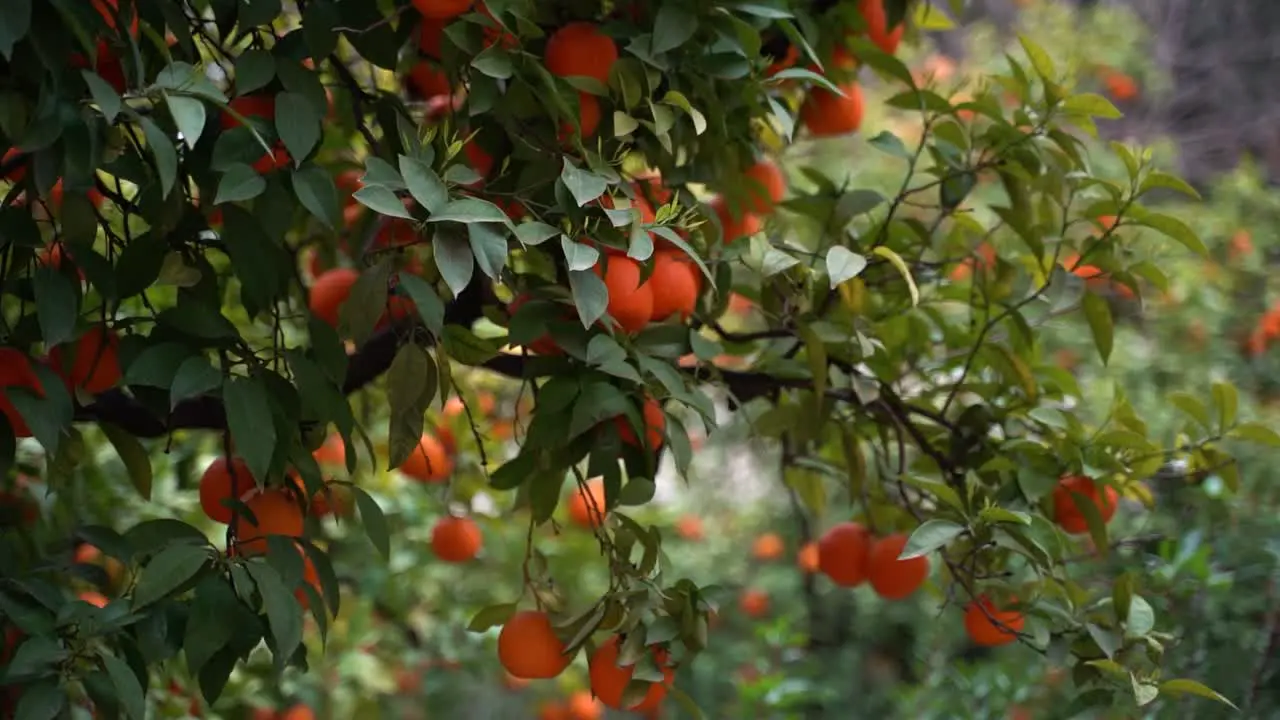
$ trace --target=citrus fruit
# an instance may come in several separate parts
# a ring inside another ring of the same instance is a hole
[[[56,346],[50,352],[50,362],[57,372],[65,372],[64,378],[72,388],[81,387],[91,394],[99,394],[115,386],[121,380],[121,371],[118,358],[119,338],[115,331],[103,325],[95,325],[88,330],[68,348],[63,345]]]
[[[860,85],[854,81],[837,85],[844,95],[837,94],[825,88],[815,87],[810,91],[801,108],[800,121],[814,137],[830,137],[844,135],[857,131],[860,127],[864,112],[864,101]]]
[[[650,397],[646,397],[641,409],[641,416],[648,448],[655,451],[661,447],[665,435],[666,419],[661,406],[656,400]],[[624,443],[634,446],[639,446],[639,441],[629,420],[624,415],[615,418],[619,435]]]
[[[865,581],[869,548],[871,541],[868,531],[859,523],[845,522],[832,527],[819,539],[819,569],[835,583],[843,587],[854,587]]]
[[[201,508],[207,517],[216,522],[230,525],[233,515],[232,508],[224,504],[223,500],[242,499],[258,489],[245,461],[234,457],[229,463],[225,456],[215,458],[206,469],[200,479],[198,492]]]
[[[350,295],[352,288],[359,277],[358,271],[350,268],[337,268],[323,273],[315,279],[309,291],[309,306],[312,314],[334,328],[338,325],[341,307]]]
[[[414,8],[425,18],[435,20],[447,20],[461,15],[469,10],[473,4],[473,0],[413,0]]]
[[[43,397],[44,393],[40,380],[27,356],[14,348],[0,347],[0,409],[6,417],[17,438],[31,437],[32,433],[26,422],[13,404],[4,388],[23,388],[33,392],[38,396]]]
[[[784,198],[787,186],[785,178],[779,166],[767,157],[748,167],[744,174],[747,187],[747,201],[744,206],[750,212],[762,215],[772,212],[776,204]]]
[[[558,676],[571,663],[573,656],[565,652],[565,645],[556,634],[547,613],[527,610],[515,613],[503,626],[498,638],[498,654],[500,662],[508,673],[515,677],[525,679],[549,679]]]
[[[471,518],[447,516],[440,519],[432,529],[431,540],[431,547],[437,558],[445,562],[454,563],[466,562],[476,557],[482,547],[482,535],[479,527]]]
[[[635,333],[647,326],[653,314],[654,300],[652,286],[648,283],[640,284],[641,267],[635,260],[624,256],[614,256],[601,259],[594,268],[595,273],[602,278],[608,292],[607,312],[622,330],[629,333]]]
[[[688,319],[696,308],[701,286],[701,276],[699,271],[683,252],[677,251],[659,251],[654,253],[653,269],[648,282],[652,286],[653,300],[653,310],[651,316],[652,321],[662,321],[674,316],[682,320]]]
[[[866,568],[866,576],[875,592],[881,597],[888,600],[901,600],[913,594],[924,582],[928,577],[930,566],[928,558],[923,556],[903,560],[898,558],[909,539],[907,535],[899,533],[876,540],[871,546],[868,556]]]
[[[1104,524],[1108,523],[1117,511],[1118,494],[1115,488],[1109,486],[1099,487],[1092,479],[1085,476],[1069,476],[1061,479],[1054,491],[1052,497],[1054,521],[1069,534],[1084,534],[1089,532],[1087,520],[1076,503],[1073,494],[1082,496],[1096,508]]]
[[[238,550],[246,555],[266,553],[267,548],[267,537],[273,535],[297,538],[303,535],[304,519],[303,513],[292,493],[279,488],[272,488],[252,495],[243,502],[257,523],[251,521],[247,514],[235,514],[232,526],[238,542]]]
[[[1010,610],[998,610],[986,596],[982,596],[969,603],[964,613],[964,627],[971,640],[977,645],[985,647],[1001,646],[1014,642],[1017,638],[1016,633],[1022,632],[1026,621],[1021,612]]]
[[[655,663],[660,668],[664,678],[662,682],[651,684],[643,699],[629,707],[623,707],[623,695],[634,674],[635,666],[618,667],[621,641],[619,636],[613,636],[600,645],[589,660],[589,674],[592,693],[606,705],[615,709],[624,709],[633,712],[645,712],[656,708],[665,697],[674,679],[674,672],[667,664],[667,652],[659,648],[650,649]]]
[[[592,529],[599,526],[607,511],[604,487],[601,479],[597,478],[587,481],[585,492],[583,488],[575,485],[572,491],[568,506],[568,510],[571,521],[584,528]]]
[[[596,25],[586,22],[574,22],[561,27],[548,37],[544,52],[544,63],[552,74],[562,77],[588,76],[607,85],[611,68],[618,59],[618,49],[613,39],[602,33]]]
[[[446,481],[453,472],[453,462],[444,445],[435,436],[425,432],[420,439],[418,445],[400,467],[400,471],[412,479],[428,483],[438,483]]]

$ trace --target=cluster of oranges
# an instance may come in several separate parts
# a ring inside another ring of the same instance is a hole
[[[529,680],[554,678],[560,675],[573,660],[573,654],[566,652],[565,643],[559,639],[550,618],[544,611],[526,610],[515,613],[503,626],[498,639],[498,653],[501,664],[512,677]],[[668,653],[658,645],[650,648],[652,659],[663,675],[663,682],[652,683],[644,696],[628,706],[624,706],[624,695],[635,671],[634,663],[624,666],[618,665],[621,646],[626,639],[613,635],[597,647],[589,660],[590,693],[607,707],[641,713],[652,712],[662,703],[674,679],[674,669],[670,666]]]
[[[100,394],[116,386],[121,378],[119,359],[119,337],[114,330],[103,325],[94,325],[73,341],[50,348],[47,358],[34,359],[14,348],[0,347],[0,389],[20,388],[43,398],[45,392],[34,364],[39,362],[52,369],[63,381],[68,391],[73,393],[78,390],[93,395]],[[5,392],[0,392],[0,408],[18,438],[31,437],[31,429]]]

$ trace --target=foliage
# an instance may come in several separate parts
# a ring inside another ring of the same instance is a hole
[[[423,20],[451,3],[141,1],[137,4],[14,1],[0,14],[0,130],[5,135],[3,229],[6,511],[0,603],[6,630],[5,698],[17,718],[59,717],[76,705],[108,718],[308,701],[329,716],[362,716],[419,691],[424,660],[486,669],[429,691],[460,699],[496,674],[492,641],[519,607],[549,612],[565,651],[589,657],[611,640],[634,673],[618,704],[629,708],[653,691],[692,714],[724,693],[699,678],[720,653],[759,658],[765,680],[741,683],[733,707],[813,712],[838,699],[813,680],[834,667],[821,622],[787,613],[745,635],[726,561],[687,567],[655,498],[666,463],[694,485],[724,471],[694,453],[693,440],[748,437],[768,454],[793,503],[768,510],[801,519],[781,546],[801,548],[851,518],[878,536],[906,535],[902,559],[927,557],[938,571],[925,588],[943,609],[935,630],[952,645],[970,616],[1071,669],[1070,708],[1131,708],[1186,695],[1230,701],[1164,662],[1178,637],[1160,623],[1202,597],[1177,585],[1197,541],[1171,538],[1154,572],[1137,573],[1110,496],[1154,505],[1157,481],[1216,477],[1231,494],[1245,486],[1235,454],[1280,443],[1271,428],[1246,418],[1237,389],[1225,381],[1158,401],[1129,393],[1143,357],[1126,324],[1143,298],[1170,289],[1173,258],[1210,256],[1198,233],[1159,199],[1198,194],[1139,147],[1096,141],[1096,121],[1120,115],[1107,98],[1074,89],[1058,61],[1030,36],[962,96],[900,61],[892,28],[943,29],[943,8],[888,0],[878,21],[874,3],[488,2]],[[431,530],[448,513],[479,518],[483,561],[450,565],[435,556],[476,554]],[[1085,328],[1098,364],[1078,378],[1052,355]],[[803,576],[808,611],[855,600],[811,571]],[[892,630],[921,620],[913,603],[873,639],[892,648]],[[214,493],[206,468],[217,457],[237,468]],[[822,547],[822,574],[863,561]],[[1071,531],[1085,530],[1098,562],[1080,563]],[[488,712],[511,714],[512,698],[484,696]],[[898,131],[849,135],[892,115]],[[735,296],[753,303],[748,318],[729,309]],[[375,654],[400,664],[398,675],[380,672]],[[1126,383],[1100,382],[1103,365]],[[1211,572],[1190,582],[1221,588]]]

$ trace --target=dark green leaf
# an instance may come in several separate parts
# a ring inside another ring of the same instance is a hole
[[[431,285],[419,276],[410,274],[402,274],[398,280],[398,288],[406,294],[413,302],[425,326],[432,334],[438,338],[443,334],[444,328],[445,307],[439,296]]]
[[[588,170],[579,169],[566,157],[563,161],[563,167],[560,179],[579,207],[581,207],[598,198],[605,192],[608,186],[607,179]]]
[[[434,214],[444,209],[449,200],[448,191],[443,182],[427,162],[411,157],[402,155],[399,159],[400,171],[408,190],[415,200],[430,214]]]
[[[484,632],[494,627],[503,625],[513,616],[517,609],[517,604],[500,604],[486,607],[477,612],[468,623],[467,630],[471,632]]]
[[[162,197],[167,197],[174,187],[176,180],[178,159],[177,154],[173,141],[154,121],[147,117],[139,117],[138,122],[142,127],[147,144],[151,151],[157,165]]]
[[[432,244],[436,265],[447,285],[457,298],[470,283],[474,273],[475,259],[468,239],[463,237],[453,228],[457,226],[447,226],[438,229],[432,236]]]
[[[143,687],[134,672],[125,661],[105,651],[100,656],[103,666],[113,685],[125,716],[134,720],[146,720],[146,706]]]
[[[661,54],[680,47],[693,37],[699,26],[692,7],[688,3],[674,2],[667,2],[662,4],[657,14],[650,49],[653,54]]]
[[[228,427],[238,455],[245,461],[252,476],[261,480],[269,477],[272,458],[275,452],[277,441],[277,432],[274,424],[266,420],[272,417],[272,410],[268,397],[268,389],[265,383],[258,375],[245,377],[228,377],[223,385],[223,395]]]
[[[495,280],[499,279],[507,261],[508,249],[506,233],[490,224],[472,223],[467,225],[469,243],[476,263],[484,274],[490,278]]]
[[[292,178],[294,191],[303,207],[332,230],[340,229],[342,224],[339,195],[332,175],[317,165],[307,163],[293,173]]]
[[[44,342],[49,348],[72,339],[79,308],[79,299],[72,281],[51,266],[41,265],[35,270],[33,281],[37,313]]]
[[[411,220],[412,216],[405,208],[403,203],[390,188],[382,185],[373,185],[366,182],[365,186],[355,192],[352,197],[362,204],[383,215]]]
[[[193,149],[203,133],[207,117],[207,110],[203,102],[197,98],[180,95],[166,93],[165,98],[169,111],[186,145]]]
[[[250,48],[241,53],[236,59],[235,68],[235,90],[237,95],[243,96],[265,87],[275,78],[275,62],[271,53],[266,50],[258,48]]]
[[[488,201],[476,198],[463,198],[449,202],[443,209],[428,218],[428,222],[438,222],[449,221],[468,224],[473,223],[500,223],[506,225],[510,225],[510,220],[506,214],[494,204]]]
[[[594,267],[599,260],[599,251],[595,248],[585,244],[575,242],[564,235],[561,235],[561,244],[567,266],[570,271],[586,271]]]
[[[189,670],[195,674],[231,639],[233,626],[227,620],[235,615],[229,612],[240,604],[233,588],[221,575],[210,575],[197,583],[186,624],[183,648]]]
[[[208,546],[180,543],[172,544],[160,551],[142,568],[140,577],[134,591],[132,607],[137,610],[159,601],[191,579],[207,565],[210,559],[210,555]]]
[[[353,285],[347,298],[339,309],[339,332],[342,336],[351,340],[359,347],[363,345],[373,334],[380,319],[386,314],[389,290],[388,285],[393,268],[393,260],[389,257],[385,257],[376,264],[364,270]]]
[[[274,642],[273,655],[277,668],[283,668],[300,644],[303,633],[303,620],[301,608],[294,595],[271,564],[252,562],[247,565],[247,570],[254,580],[262,600]]]
[[[59,716],[66,706],[68,695],[55,681],[47,680],[25,686],[17,703],[15,713],[12,717],[16,720],[51,720]]]
[[[94,102],[98,105],[107,123],[113,123],[123,107],[123,101],[114,88],[94,72],[82,69],[81,73],[87,84]]]
[[[437,390],[437,370],[433,361],[422,348],[410,342],[398,350],[387,373],[387,387],[389,407],[388,466],[393,469],[403,464],[418,447],[424,428],[424,415]]]
[[[203,395],[219,388],[222,383],[222,374],[202,355],[192,355],[182,362],[174,375],[170,393],[170,405],[171,409],[177,406],[181,401]]]
[[[110,423],[100,422],[99,427],[117,451],[135,488],[143,499],[150,500],[151,496],[153,474],[149,455],[136,437]]]
[[[384,558],[389,558],[390,547],[389,536],[385,518],[377,502],[365,491],[357,486],[352,486],[356,501],[366,533],[373,544]]]
[[[220,179],[213,204],[219,204],[249,200],[261,195],[266,189],[267,185],[266,180],[247,164],[241,163],[235,163],[228,166]]]
[[[966,527],[947,520],[935,518],[926,521],[919,526],[911,535],[899,558],[903,560],[922,556],[944,546],[966,531]]]
[[[530,221],[515,225],[515,236],[524,245],[538,245],[560,234],[558,229],[550,225],[537,221]]]
[[[278,135],[284,143],[296,167],[300,165],[312,151],[320,140],[322,115],[312,102],[302,95],[294,92],[283,92],[276,96],[275,124]]]
[[[569,272],[570,289],[578,316],[584,328],[589,328],[605,314],[608,302],[608,290],[602,279],[592,271],[587,270]]]
[[[7,0],[0,4],[0,53],[8,60],[12,60],[14,47],[30,30],[32,14],[32,0]]]

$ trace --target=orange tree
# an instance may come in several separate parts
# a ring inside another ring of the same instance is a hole
[[[689,428],[716,428],[715,399],[726,399],[752,432],[781,448],[784,465],[837,481],[851,509],[819,541],[814,565],[840,587],[869,582],[886,599],[907,596],[940,564],[952,620],[980,644],[1069,650],[1080,704],[1150,703],[1158,694],[1219,696],[1193,679],[1161,677],[1165,643],[1136,574],[1086,586],[1063,570],[1071,535],[1086,535],[1104,553],[1117,497],[1183,455],[1214,469],[1231,464],[1223,438],[1275,442],[1269,429],[1237,420],[1233,393],[1216,390],[1209,425],[1158,439],[1123,397],[1096,413],[1070,374],[1044,359],[1042,339],[1058,316],[1083,315],[1103,361],[1114,349],[1112,303],[1164,285],[1159,258],[1175,244],[1205,252],[1188,226],[1143,204],[1149,192],[1195,192],[1137,150],[1113,144],[1119,176],[1096,172],[1083,137],[1117,110],[1099,95],[1074,93],[1047,53],[1034,43],[961,100],[894,57],[907,26],[939,27],[945,9],[904,0],[815,2],[333,2],[123,0],[7,0],[1,10],[4,236],[3,454],[8,474],[3,588],[5,713],[41,719],[90,705],[99,716],[143,717],[155,668],[179,656],[207,702],[216,701],[236,667],[264,644],[277,671],[308,664],[304,612],[322,635],[341,598],[323,517],[352,510],[382,556],[397,539],[358,471],[375,462],[466,501],[483,488],[512,496],[503,522],[527,529],[518,593],[477,613],[470,629],[498,628],[496,659],[516,678],[552,678],[584,651],[594,695],[613,707],[649,711],[682,694],[671,677],[714,640],[715,592],[664,572],[662,528],[637,522],[664,453],[684,472],[692,458]],[[491,457],[474,421],[468,443],[425,424],[432,405],[473,419],[477,409],[455,400],[464,370],[518,378],[529,409],[510,459]],[[868,113],[863,84],[885,90],[885,105],[919,117],[907,138],[881,131],[866,142],[899,166],[890,192],[864,187],[836,153],[790,174],[789,149],[842,148]],[[84,527],[74,493],[85,477],[116,483],[89,455],[100,437],[111,444],[143,499],[175,480],[198,488],[199,517],[178,507],[119,514]],[[550,522],[568,484],[571,516],[593,531],[609,583],[596,598],[564,598],[537,545],[535,530]],[[477,528],[462,517],[436,526],[430,542],[441,561],[465,561],[479,551]],[[102,554],[112,594],[71,590],[86,556],[65,552],[68,527]],[[760,328],[734,329],[721,319],[735,293],[759,305]],[[194,467],[207,438],[221,462]]]

